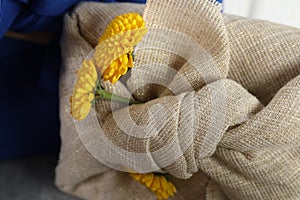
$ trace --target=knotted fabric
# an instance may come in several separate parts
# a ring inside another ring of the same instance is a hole
[[[169,180],[173,182],[178,191],[173,199],[300,199],[300,74],[300,30],[295,28],[269,22],[221,14],[219,3],[207,0],[148,0],[145,11],[143,5],[123,3],[119,4],[85,3],[81,5],[65,18],[64,34],[62,40],[63,68],[60,84],[60,106],[62,147],[56,177],[56,184],[64,191],[88,199],[155,199],[154,195],[143,186],[133,180],[125,171],[132,171],[140,173],[157,172],[165,173]],[[135,67],[116,84],[103,83],[106,90],[122,96],[132,97],[143,103],[130,106],[103,100],[96,103],[95,108],[83,122],[76,122],[69,113],[70,109],[69,99],[74,85],[76,71],[85,57],[96,47],[99,38],[110,21],[116,16],[128,12],[138,12],[144,16],[149,32],[135,48]]]

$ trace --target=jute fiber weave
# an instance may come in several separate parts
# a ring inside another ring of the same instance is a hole
[[[168,179],[173,182],[178,191],[173,199],[205,199],[209,200],[240,199],[251,200],[300,199],[300,29],[269,22],[221,14],[219,4],[208,0],[148,0],[144,11],[144,5],[125,3],[114,4],[96,3],[82,3],[71,13],[65,16],[64,32],[61,44],[63,64],[60,80],[60,111],[62,144],[59,163],[56,170],[56,184],[61,190],[85,199],[94,200],[155,199],[154,194],[123,171],[130,170],[141,173],[145,173],[153,171],[165,173]],[[76,71],[85,57],[95,48],[102,33],[111,20],[116,16],[128,12],[137,12],[143,15],[149,29],[147,34],[135,49],[135,66],[130,73],[115,84],[103,83],[106,89],[116,94],[133,98],[144,103],[128,106],[103,100],[97,103],[93,111],[84,122],[76,123],[70,114],[70,105],[69,101],[76,77]]]

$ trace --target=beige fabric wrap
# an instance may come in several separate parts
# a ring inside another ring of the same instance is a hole
[[[128,12],[139,12],[143,15],[149,29],[148,34],[137,47],[135,67],[131,71],[131,77],[112,85],[105,83],[106,89],[125,96],[133,93],[134,98],[147,103],[126,107],[114,103],[112,115],[110,102],[102,101],[96,105],[98,119],[108,139],[120,149],[135,153],[147,153],[162,172],[168,172],[167,177],[176,185],[178,192],[173,199],[244,199],[251,200],[300,199],[300,30],[295,28],[262,21],[221,14],[219,5],[207,0],[148,0],[145,11],[143,5],[126,3],[120,4],[85,3],[80,5],[70,14],[65,16],[65,26],[62,41],[63,68],[60,80],[60,108],[62,144],[59,163],[56,170],[56,184],[61,190],[85,199],[97,200],[140,199],[155,199],[154,194],[131,178],[128,174],[107,167],[97,159],[98,152],[104,151],[102,146],[97,145],[97,134],[90,133],[88,128],[84,137],[80,137],[70,113],[69,99],[75,80],[75,72],[85,57],[97,44],[98,39],[107,25],[115,16]],[[128,112],[131,120],[148,129],[140,134],[158,133],[147,138],[135,137],[127,133],[119,125],[126,126]],[[129,159],[121,162],[123,167],[134,165]]]

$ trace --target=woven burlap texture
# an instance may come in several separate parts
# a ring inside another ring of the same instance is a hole
[[[110,151],[101,145],[97,134],[93,128],[79,129],[70,114],[70,105],[69,101],[76,77],[76,71],[85,57],[92,51],[108,23],[116,16],[128,12],[138,12],[144,16],[149,32],[135,50],[135,67],[131,70],[131,74],[114,85],[103,83],[107,90],[125,96],[133,94],[134,98],[146,103],[130,106],[126,106],[103,101],[96,104],[97,117],[100,125],[109,141],[130,156],[141,153],[153,161],[148,169],[147,159],[134,163],[134,157],[122,160],[117,157],[114,161],[125,167],[141,172],[148,170],[152,167],[167,174],[167,178],[174,183],[178,191],[173,199],[248,199],[246,200],[300,199],[300,29],[269,22],[221,14],[220,5],[208,0],[148,0],[144,11],[144,5],[125,3],[118,4],[92,3],[83,3],[71,13],[65,16],[65,26],[61,45],[63,62],[63,67],[60,79],[60,111],[62,144],[59,163],[56,170],[56,184],[61,190],[85,199],[97,200],[148,199],[156,199],[153,193],[134,180],[126,173],[108,167],[100,162],[101,152]],[[132,128],[132,121],[144,129]],[[143,135],[152,134],[145,137],[134,137]]]

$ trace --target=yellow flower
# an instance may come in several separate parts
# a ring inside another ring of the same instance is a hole
[[[102,76],[104,80],[108,80],[112,83],[116,83],[119,79],[121,76],[126,74],[128,70],[128,68],[132,68],[133,66],[132,52],[129,53],[125,54],[124,54],[120,56],[120,57],[116,59],[107,67]]]
[[[128,69],[133,67],[133,48],[142,38],[146,34],[147,30],[145,27],[145,23],[142,17],[137,13],[129,13],[118,16],[109,24],[104,33],[99,40],[99,48],[96,48],[95,54],[95,58],[101,70],[101,73],[104,80],[108,80],[113,83],[117,82],[121,76],[127,73]]]
[[[73,91],[72,95],[70,99],[71,105],[71,113],[75,119],[79,120],[83,120],[89,114],[92,104],[92,103],[95,98],[95,90],[97,83],[97,77],[98,77],[96,69],[92,61],[90,60],[85,60],[82,64],[80,68],[77,72],[77,78]]]
[[[127,14],[120,15],[115,18],[111,22],[107,27],[100,39],[99,38],[99,43],[117,34],[127,32],[125,31],[136,29],[145,27],[145,23],[142,17],[142,16],[137,13],[125,13]]]
[[[171,182],[167,181],[165,177],[163,175],[159,175],[152,173],[146,174],[130,173],[131,177],[135,179],[137,181],[143,184],[148,188],[155,193],[158,199],[159,200],[165,200],[169,198],[170,196],[174,196],[174,195],[177,191],[175,187]]]

